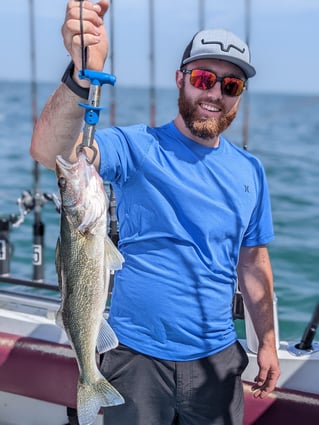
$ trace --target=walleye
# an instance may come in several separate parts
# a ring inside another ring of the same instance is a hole
[[[77,405],[78,417],[80,425],[88,425],[93,423],[101,406],[112,406],[124,403],[124,399],[118,392],[101,374],[96,363],[96,348],[101,353],[116,347],[118,342],[115,334],[103,317],[108,291],[110,270],[121,269],[123,258],[111,241],[107,236],[107,217],[108,199],[104,189],[103,182],[93,165],[88,164],[85,153],[80,151],[77,163],[70,163],[58,155],[56,162],[56,171],[61,198],[61,213],[60,236],[57,243],[56,258],[56,265],[61,293],[61,307],[57,316],[57,322],[62,323],[71,344],[75,352],[79,370],[79,379],[77,393]]]

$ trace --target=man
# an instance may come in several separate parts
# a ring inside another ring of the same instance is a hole
[[[265,397],[274,389],[280,372],[276,351],[273,321],[273,286],[271,266],[266,246],[273,238],[273,233],[267,185],[263,169],[258,159],[232,144],[221,135],[235,118],[247,78],[255,74],[247,45],[232,33],[222,30],[207,30],[196,34],[184,52],[180,68],[176,73],[176,83],[179,90],[179,111],[175,120],[159,128],[150,128],[144,125],[97,130],[94,143],[98,153],[94,163],[104,179],[112,183],[117,198],[120,233],[119,247],[125,259],[124,268],[117,272],[109,321],[121,342],[118,348],[106,353],[101,370],[126,399],[125,405],[105,408],[105,424],[156,425],[200,425],[243,424],[243,394],[241,375],[247,364],[247,357],[237,340],[232,319],[232,300],[237,278],[259,340],[258,358],[259,370],[253,389],[256,397]],[[37,123],[32,140],[31,153],[34,158],[54,170],[56,154],[62,154],[67,160],[76,161],[76,147],[80,142],[83,111],[77,104],[87,95],[87,82],[77,78],[81,67],[80,2],[69,1],[62,31],[66,48],[74,61],[74,67],[64,77],[63,82],[47,103]],[[102,71],[107,53],[107,38],[103,23],[108,4],[103,0],[98,3],[83,2],[83,40],[87,50],[87,68]]]

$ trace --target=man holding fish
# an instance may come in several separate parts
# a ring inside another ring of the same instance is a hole
[[[263,167],[257,158],[229,142],[222,134],[235,118],[247,79],[255,75],[247,45],[235,35],[225,30],[211,29],[196,34],[186,48],[176,75],[176,84],[179,91],[179,111],[176,118],[164,126],[152,128],[142,124],[126,127],[114,127],[95,131],[94,146],[97,152],[94,165],[103,179],[111,183],[116,195],[119,224],[119,249],[124,258],[123,268],[116,273],[109,322],[119,341],[118,347],[105,352],[101,372],[124,399],[126,403],[104,408],[104,423],[110,425],[241,425],[243,420],[243,394],[241,375],[247,364],[247,356],[237,340],[232,317],[232,304],[237,278],[247,308],[254,324],[259,343],[257,358],[259,369],[253,389],[255,397],[265,398],[275,387],[280,371],[276,350],[273,315],[273,282],[271,266],[266,245],[273,239],[273,232],[268,189]],[[83,109],[78,106],[88,95],[89,82],[79,78],[83,43],[87,48],[87,68],[102,72],[108,51],[108,43],[103,18],[108,8],[107,0],[94,3],[87,1],[81,2],[69,1],[62,30],[65,46],[73,61],[59,86],[45,106],[35,128],[31,148],[32,157],[49,168],[55,169],[57,156],[71,163],[79,162],[77,146],[82,142]]]

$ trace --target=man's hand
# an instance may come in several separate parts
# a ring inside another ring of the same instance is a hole
[[[97,3],[93,3],[89,1],[82,1],[82,8],[83,30],[84,47],[88,47],[87,52],[87,68],[102,71],[108,52],[108,41],[103,19],[105,14],[108,9],[109,5],[107,0],[102,0]],[[70,54],[75,64],[75,71],[79,71],[82,67],[81,34],[80,27],[80,1],[76,0],[70,0],[68,3],[64,23],[62,27],[62,33],[65,47]],[[76,79],[77,72],[74,73]]]
[[[275,349],[273,348],[260,347],[258,351],[257,357],[257,361],[259,366],[259,372],[255,379],[256,384],[252,385],[252,389],[255,398],[264,398],[268,396],[275,388],[278,379],[280,375],[280,368],[277,354]]]
[[[272,271],[268,251],[266,246],[261,245],[253,247],[241,247],[239,262],[237,267],[239,284],[245,304],[251,317],[259,342],[259,347],[257,356],[257,360],[259,367],[259,372],[255,379],[256,384],[252,386],[255,397],[264,398],[270,394],[274,389],[280,374],[280,370],[276,347],[273,311],[273,282]]]

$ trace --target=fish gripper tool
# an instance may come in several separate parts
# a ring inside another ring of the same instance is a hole
[[[83,136],[82,143],[77,148],[77,154],[85,148],[90,149],[93,153],[92,157],[87,159],[88,162],[92,164],[96,157],[97,153],[96,149],[93,145],[95,127],[99,120],[100,111],[104,108],[99,106],[100,104],[101,88],[103,84],[107,84],[114,85],[116,81],[116,77],[114,75],[102,72],[85,69],[79,71],[79,78],[90,80],[90,88],[89,92],[88,103],[79,103],[79,105],[85,109]]]

